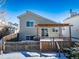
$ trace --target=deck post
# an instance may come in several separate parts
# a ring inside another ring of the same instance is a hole
[[[38,36],[38,26],[37,28],[37,38]]]
[[[41,53],[42,45],[42,41],[40,41],[40,58],[42,56]]]
[[[52,44],[54,50],[54,42],[55,44],[54,40],[54,36],[53,39],[53,46]]]
[[[59,38],[61,38],[62,32],[62,30],[60,26],[59,28]]]

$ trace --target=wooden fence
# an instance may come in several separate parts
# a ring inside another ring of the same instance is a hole
[[[6,42],[4,46],[5,46],[4,51],[5,52],[10,52],[23,51],[39,51],[40,47],[38,46],[40,46],[39,42],[35,42],[31,41],[33,42],[29,41],[27,42]]]
[[[61,49],[62,48],[66,48],[71,47],[70,41],[68,40],[60,41],[62,40],[56,41],[56,39],[53,39],[53,41],[27,41],[13,42],[5,42],[2,47],[3,47],[3,51],[6,52],[10,52],[23,51],[39,51],[37,52],[42,51],[50,51],[57,50],[56,42],[58,42],[58,43]],[[58,39],[57,38],[57,40],[58,40]]]

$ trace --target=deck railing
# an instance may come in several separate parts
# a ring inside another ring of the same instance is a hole
[[[65,41],[71,41],[70,38],[71,37],[40,37],[40,39],[53,39],[55,42],[56,39],[60,39],[58,40],[63,39]]]

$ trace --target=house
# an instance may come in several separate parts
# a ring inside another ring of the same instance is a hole
[[[66,26],[69,27],[69,24],[61,24],[46,18],[32,12],[28,11],[27,12],[17,17],[20,19],[20,27],[19,36],[19,40],[24,41],[26,40],[26,42],[41,42],[39,43],[40,49],[40,50],[47,51],[49,51],[56,50],[59,44],[61,47],[71,47],[71,41],[69,37],[67,38],[63,38],[62,35],[62,29],[61,28]]]
[[[43,17],[32,12],[28,11],[27,12],[17,17],[20,19],[20,31],[19,36],[20,40],[33,40],[33,37],[39,35],[37,36],[44,37],[59,37],[59,28],[53,27],[40,27],[38,31],[37,32],[37,28],[36,25],[41,24],[45,25],[43,24],[50,24],[48,25],[53,24],[60,24],[56,22],[49,19]],[[38,34],[37,35],[37,33],[38,33]]]
[[[70,17],[69,17],[64,20],[64,25],[66,23],[70,23],[68,24],[72,25],[71,30],[72,28],[71,32],[71,36],[73,40],[76,39],[74,40],[79,39],[79,13],[75,12],[74,13],[71,9],[70,11]],[[63,31],[63,35],[66,36],[68,36],[68,28],[65,28]]]

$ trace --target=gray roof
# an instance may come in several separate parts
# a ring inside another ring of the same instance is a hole
[[[34,15],[38,17],[40,17],[51,22],[57,24],[55,23],[59,24],[59,23],[49,19],[42,16],[33,12],[29,11],[27,11],[27,12],[17,17],[19,18],[25,15],[30,14]]]

